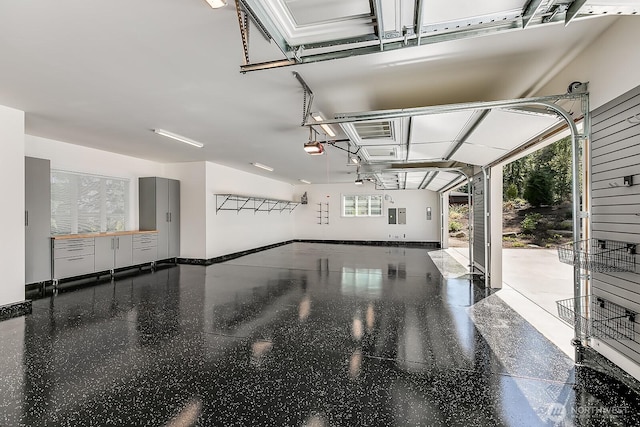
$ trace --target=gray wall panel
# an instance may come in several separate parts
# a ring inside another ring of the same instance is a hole
[[[604,154],[619,150],[638,143],[638,140],[634,138],[640,134],[640,128],[633,126],[617,134],[608,135],[601,138],[598,148],[592,151],[592,157],[596,158]]]
[[[640,185],[640,126],[627,120],[636,114],[640,114],[640,87],[639,87],[599,108],[592,113],[591,174],[592,184],[592,210],[591,214],[592,236],[599,239],[614,240],[639,244],[640,249],[640,215]],[[592,293],[632,311],[640,312],[640,272],[636,264],[635,272],[603,273],[593,272]],[[612,347],[640,365],[640,337],[633,340],[602,340]],[[635,185],[629,187],[623,186],[623,177],[627,175],[633,175]],[[639,326],[636,321],[636,331]]]

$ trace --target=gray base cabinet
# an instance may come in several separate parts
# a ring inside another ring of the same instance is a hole
[[[51,258],[50,232],[51,224],[51,199],[50,160],[25,157],[25,284],[44,282],[51,280],[51,270],[50,266]]]
[[[76,239],[52,240],[53,244],[53,270],[52,274],[54,279],[85,275],[94,273],[95,269],[95,250],[93,238],[78,238]]]
[[[140,230],[157,230],[157,260],[180,257],[180,182],[176,180],[156,177],[144,177],[139,179],[139,224]]]
[[[158,259],[157,252],[157,234],[138,234],[133,236],[132,248],[133,252],[132,256],[134,264],[141,264],[153,262]]]
[[[157,259],[157,233],[141,233],[133,231],[110,235],[105,235],[51,238],[52,255],[51,260],[51,276],[55,281],[63,279],[103,272],[145,264],[153,264]]]
[[[95,272],[108,271],[133,265],[132,250],[132,235],[122,235],[118,236],[95,237]]]

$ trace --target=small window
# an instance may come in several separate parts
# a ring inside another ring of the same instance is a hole
[[[129,212],[129,179],[107,177],[56,170],[51,171],[51,233],[55,235],[62,234],[91,233],[110,231],[122,231],[127,229]]]
[[[382,216],[383,211],[382,206],[382,195],[345,195],[343,198],[343,217],[369,217]]]

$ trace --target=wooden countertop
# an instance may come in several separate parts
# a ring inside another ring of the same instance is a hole
[[[158,230],[132,230],[128,231],[109,232],[99,233],[72,234],[65,235],[61,235],[51,236],[51,239],[58,240],[84,238],[106,237],[139,234],[156,234]]]

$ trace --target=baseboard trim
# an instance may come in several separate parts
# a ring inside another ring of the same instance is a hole
[[[414,241],[399,241],[395,240],[391,241],[382,240],[378,241],[369,240],[365,241],[359,240],[326,240],[304,239],[296,239],[295,242],[312,243],[334,244],[353,245],[373,246],[396,247],[421,248],[438,249],[441,247],[440,242]]]
[[[255,253],[263,251],[285,245],[295,242],[293,239],[288,241],[282,242],[251,249],[246,250],[225,255],[208,259],[184,258],[178,258],[177,260],[178,264],[197,265],[201,265],[206,266],[227,261]]]
[[[441,247],[439,242],[398,241],[370,241],[348,240],[324,240],[302,239],[295,239],[237,252],[217,257],[207,259],[191,258],[177,258],[177,264],[206,266],[227,261],[248,255],[289,244],[298,242],[303,243],[338,244],[351,245],[376,246],[417,248],[438,249]]]
[[[22,316],[32,313],[32,300],[25,300],[9,304],[0,306],[0,321]]]

